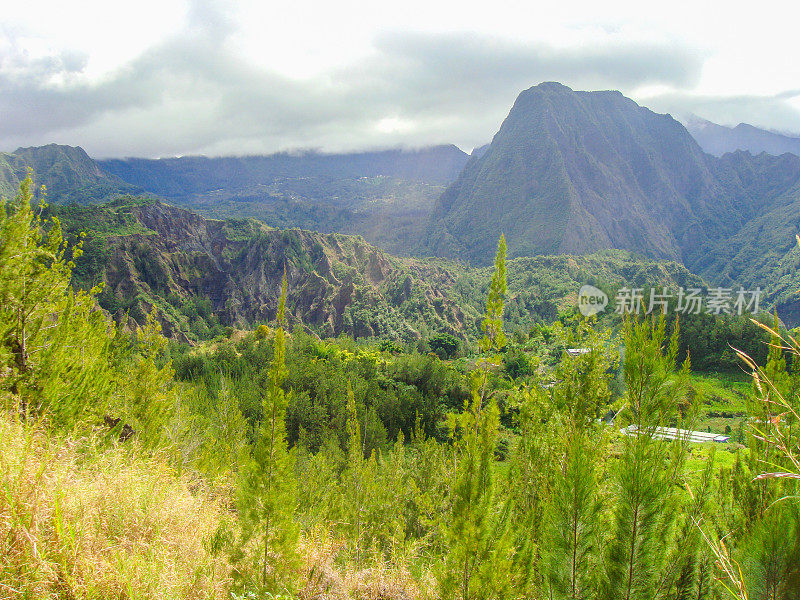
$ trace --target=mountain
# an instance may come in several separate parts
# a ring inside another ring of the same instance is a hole
[[[396,149],[345,154],[305,153],[281,153],[263,156],[225,157],[212,158],[197,156],[148,160],[135,158],[98,161],[102,168],[127,182],[164,197],[179,197],[222,189],[235,190],[261,185],[268,185],[277,180],[305,178],[319,179],[324,181],[383,176],[414,182],[435,185],[447,185],[455,179],[465,163],[468,156],[454,145],[445,145],[413,150]]]
[[[33,162],[54,196],[77,201],[92,200],[130,190],[146,190],[209,217],[223,219],[255,217],[270,226],[363,236],[362,244],[381,247],[388,256],[431,255],[483,265],[490,264],[499,232],[506,232],[511,258],[542,255],[587,255],[615,248],[651,259],[678,262],[713,285],[767,289],[767,301],[792,323],[800,323],[800,283],[794,237],[800,230],[800,158],[788,152],[780,156],[738,150],[718,157],[705,153],[684,126],[670,116],[657,114],[614,91],[580,92],[556,83],[544,83],[522,92],[491,143],[466,155],[454,146],[335,155],[314,153],[222,158],[188,157],[156,160],[132,159],[94,162],[79,148],[47,146],[1,156],[0,176],[8,189]],[[256,314],[219,314],[225,323],[256,319]],[[472,272],[447,261],[447,273]],[[234,251],[232,240],[212,242]],[[444,296],[454,291],[445,287],[437,290]],[[463,327],[448,320],[451,330]]]
[[[46,184],[48,201],[83,204],[107,200],[120,195],[146,192],[213,218],[257,218],[272,226],[293,227],[358,235],[395,253],[408,254],[418,243],[435,200],[456,177],[469,157],[452,144],[412,150],[396,149],[345,154],[291,153],[257,156],[208,158],[195,156],[152,160],[133,158],[94,161],[82,148],[52,144],[44,147],[21,148],[12,153],[0,153],[0,195],[12,197],[30,168],[34,171],[36,185]]]
[[[608,248],[623,248],[654,258],[677,260],[713,284],[759,286],[769,289],[769,296],[783,311],[785,302],[795,302],[800,284],[796,266],[795,236],[800,230],[800,158],[792,154],[777,156],[738,151],[719,158],[704,152],[683,125],[670,116],[653,113],[617,92],[577,92],[558,83],[544,83],[522,92],[486,151],[473,154],[458,179],[439,197],[422,241],[425,252],[488,265],[494,253],[493,241],[502,230],[508,239],[510,256],[546,254],[585,254]]]
[[[490,268],[476,268],[443,259],[398,258],[372,246],[359,237],[318,233],[297,229],[277,230],[254,220],[212,220],[153,199],[124,197],[103,205],[50,207],[72,237],[85,230],[84,252],[73,273],[75,284],[85,289],[104,281],[99,304],[121,322],[143,324],[146,314],[155,308],[166,334],[174,339],[191,340],[213,337],[225,326],[250,327],[274,318],[284,265],[287,269],[289,296],[287,306],[291,323],[306,326],[326,337],[346,333],[356,337],[379,336],[410,341],[441,331],[466,338],[477,335],[491,273]],[[509,283],[507,321],[510,328],[527,327],[538,320],[555,320],[559,310],[574,306],[578,289],[586,282],[615,288],[631,281],[644,285],[702,285],[702,281],[677,263],[648,261],[619,251],[590,256],[562,256],[519,259],[508,263]]]
[[[762,153],[754,157],[748,152],[738,151],[719,158],[720,171],[728,174],[731,180],[751,191],[752,202],[757,208],[754,216],[731,237],[723,237],[703,247],[692,263],[692,270],[706,277],[711,282],[726,287],[763,288],[766,303],[776,307],[781,318],[791,326],[800,325],[800,253],[795,235],[800,234],[800,158],[789,153],[776,157]]]
[[[714,159],[705,154],[681,124],[668,115],[657,114],[616,92],[577,92],[557,83],[543,83],[521,93],[487,151],[470,159],[461,175],[437,201],[425,239],[427,249],[437,255],[459,256],[478,263],[488,263],[492,254],[492,240],[501,229],[507,235],[512,256],[561,253],[586,253],[605,248],[625,248],[658,258],[680,260],[710,239],[735,232],[749,211],[741,190],[725,186],[716,175]]]
[[[0,153],[0,194],[6,197],[13,197],[17,191],[21,180],[25,178],[29,169],[33,170],[36,186],[46,185],[48,201],[63,202],[75,201],[82,202],[104,199],[117,194],[133,191],[137,188],[126,183],[104,170],[79,147],[51,144],[47,146],[20,148],[11,153]]]
[[[763,152],[778,156],[788,152],[800,157],[800,138],[758,128],[748,124],[741,123],[734,127],[728,127],[716,124],[698,117],[690,117],[685,123],[688,130],[703,149],[710,154],[718,156],[739,150],[746,150],[753,154],[759,154]]]

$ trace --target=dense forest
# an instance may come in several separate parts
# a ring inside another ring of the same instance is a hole
[[[288,280],[285,267],[273,317],[247,330],[220,327],[194,345],[166,339],[154,311],[142,326],[114,320],[100,305],[104,282],[85,290],[71,284],[81,266],[83,238],[65,235],[58,218],[36,203],[28,177],[0,216],[0,598],[547,599],[799,599],[800,591],[800,345],[776,318],[628,316],[598,320],[566,310],[532,323],[507,318],[510,272],[501,235],[474,338],[463,339],[439,331],[412,343],[379,337],[323,336],[287,319]],[[729,434],[727,443],[693,444],[685,434],[664,440],[664,426]]]

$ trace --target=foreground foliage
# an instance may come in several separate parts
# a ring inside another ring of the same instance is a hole
[[[795,360],[787,361],[800,347],[775,328],[764,366],[748,358],[757,380],[749,398],[745,444],[716,449],[659,439],[659,427],[690,427],[703,400],[689,384],[690,361],[683,351],[680,325],[657,318],[626,321],[619,336],[593,321],[571,318],[537,329],[535,339],[505,335],[503,316],[508,287],[503,237],[489,287],[479,349],[453,359],[344,338],[325,341],[301,329],[285,332],[283,315],[287,294],[284,278],[276,322],[237,337],[182,351],[166,342],[154,315],[133,333],[114,328],[89,295],[70,289],[71,266],[56,221],[46,233],[31,205],[30,184],[24,184],[16,201],[0,216],[3,308],[0,383],[3,411],[0,420],[0,590],[11,597],[164,598],[296,597],[301,598],[606,599],[717,598],[730,591],[740,597],[791,600],[800,596],[800,517],[797,500],[799,384]],[[583,348],[573,357],[565,348]]]

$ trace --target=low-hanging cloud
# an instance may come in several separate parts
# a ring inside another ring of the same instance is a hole
[[[0,53],[0,147],[10,150],[19,145],[35,145],[53,141],[83,145],[93,156],[157,156],[195,153],[218,154],[260,153],[298,147],[340,150],[395,145],[417,146],[451,141],[467,147],[487,141],[498,128],[518,92],[543,80],[558,80],[576,88],[632,90],[642,85],[661,84],[675,89],[690,88],[698,81],[704,58],[691,48],[669,43],[610,43],[576,48],[558,48],[542,43],[515,42],[468,33],[386,32],[374,40],[374,50],[368,58],[309,79],[293,79],[248,62],[227,43],[236,28],[212,2],[194,2],[186,28],[101,79],[92,81],[84,77],[85,57],[66,54],[32,61],[12,42]]]
[[[673,113],[681,118],[688,118],[692,116],[698,116],[722,125],[733,126],[743,122],[756,126],[797,136],[800,131],[800,112],[792,105],[792,101],[800,97],[800,90],[787,90],[777,94],[765,95],[735,95],[731,96],[701,95],[677,92],[660,95],[647,99],[646,103],[654,109]]]

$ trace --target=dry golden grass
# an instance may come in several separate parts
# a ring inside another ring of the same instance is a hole
[[[0,413],[0,600],[23,598],[128,599],[229,599],[230,569],[224,556],[211,556],[202,541],[216,530],[223,517],[229,513],[230,499],[209,490],[202,479],[186,474],[178,477],[162,458],[138,452],[132,443],[101,450],[91,437],[76,439],[52,436],[43,431],[28,428]],[[322,532],[305,533],[300,540],[301,571],[298,575],[298,600],[424,600],[435,597],[432,576],[420,585],[405,567],[374,561],[367,565],[336,564],[344,545]]]
[[[222,503],[189,476],[177,477],[158,457],[145,459],[130,448],[114,448],[98,453],[89,440],[58,440],[38,431],[31,431],[3,415],[0,422],[0,598],[227,598],[227,567],[223,559],[210,556],[203,547],[203,538],[214,530],[224,509]]]
[[[314,531],[303,536],[300,543],[300,552],[303,559],[302,586],[298,594],[299,600],[423,600],[435,598],[435,581],[431,575],[423,582],[416,581],[404,565],[388,565],[379,561],[371,561],[369,565],[359,565],[347,564],[343,566],[336,566],[336,558],[346,545],[343,541],[337,541],[328,536],[324,531]]]

